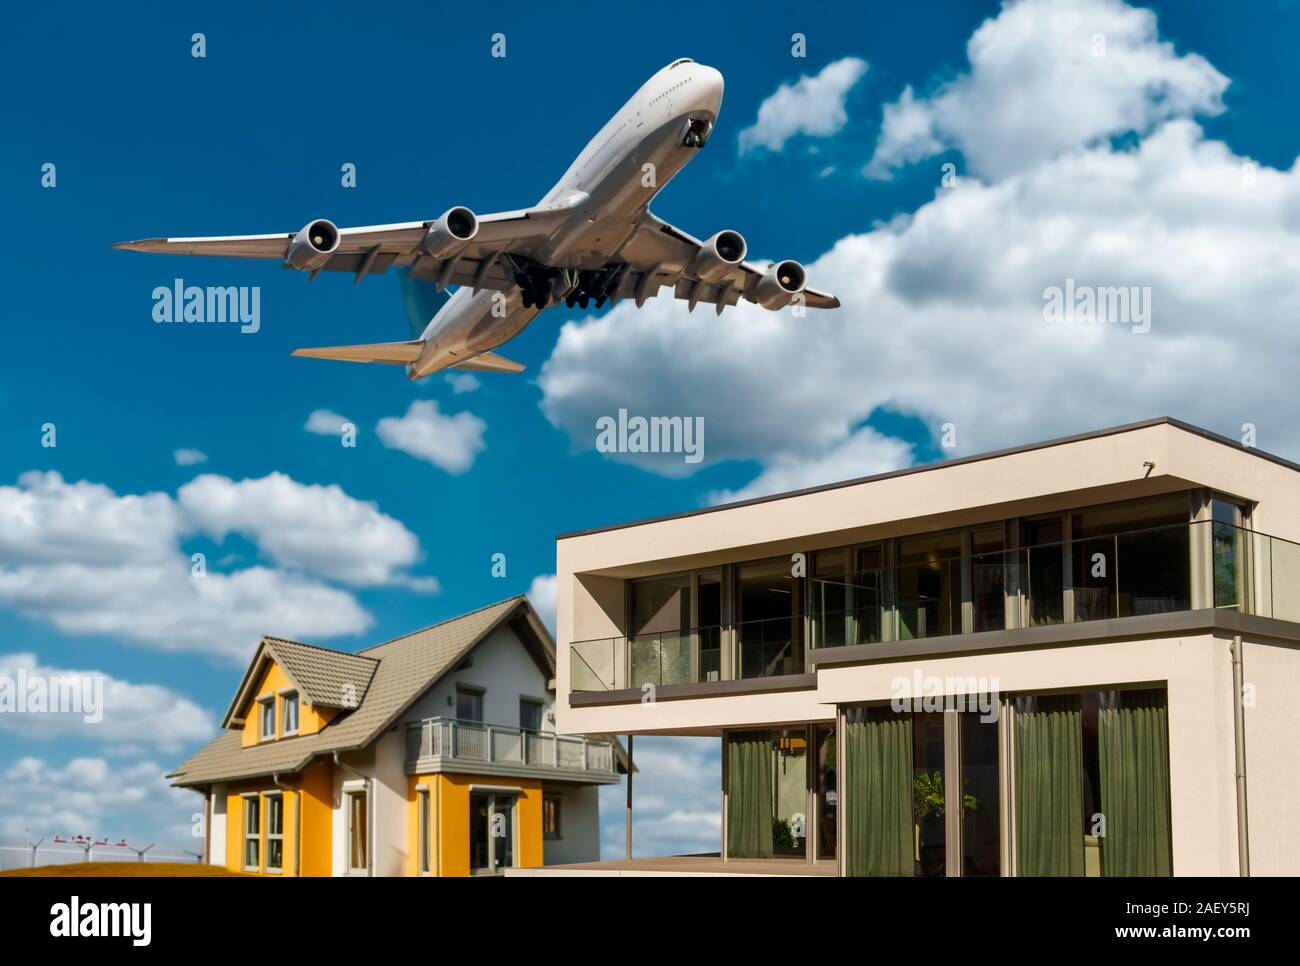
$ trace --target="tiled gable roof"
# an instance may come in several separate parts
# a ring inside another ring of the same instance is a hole
[[[284,663],[286,672],[305,690],[307,679],[326,689],[338,684],[340,669],[358,670],[363,665],[336,661],[337,657],[363,661],[373,671],[356,709],[344,709],[318,733],[267,742],[243,749],[239,731],[227,730],[168,775],[176,785],[189,786],[301,770],[316,756],[365,747],[381,735],[411,704],[498,625],[520,613],[539,634],[546,660],[554,675],[554,643],[522,594],[354,654],[267,638],[266,643]],[[330,666],[327,670],[317,670],[314,662]],[[290,662],[298,662],[298,672],[290,668]],[[291,658],[286,644],[295,649]]]

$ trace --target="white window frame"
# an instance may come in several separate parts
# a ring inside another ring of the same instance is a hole
[[[347,875],[356,876],[369,875],[371,855],[371,829],[373,821],[368,781],[358,781],[344,783],[345,835],[344,843],[345,851],[345,867]],[[353,826],[353,797],[361,797],[365,804],[365,816],[366,828],[362,830],[362,841],[365,852],[365,865],[360,867],[352,866],[353,848],[353,837],[356,831]]]
[[[289,689],[279,693],[280,705],[280,737],[295,736],[299,733],[300,721],[300,711],[299,692],[295,689]],[[288,726],[288,713],[291,708],[294,717],[292,730]]]
[[[263,820],[265,827],[265,856],[263,857],[264,869],[268,874],[283,874],[284,850],[285,805],[281,791],[266,792],[262,797],[264,804],[264,813]],[[269,843],[274,840],[280,842],[280,866],[270,866],[269,861],[271,849]],[[270,820],[273,801],[278,802],[280,817],[280,833],[272,833],[272,824]]]
[[[241,866],[244,871],[261,872],[263,858],[261,841],[261,833],[262,827],[260,797],[257,793],[247,793],[240,796],[243,804],[241,846]],[[248,865],[248,844],[251,839],[256,844],[257,858],[257,863],[253,865]],[[257,829],[249,831],[250,818],[255,816]]]
[[[265,741],[274,740],[276,736],[274,729],[276,724],[275,705],[275,695],[257,698],[258,708],[258,735],[259,741]],[[268,705],[270,709],[270,717],[271,733],[266,733],[266,712]]]

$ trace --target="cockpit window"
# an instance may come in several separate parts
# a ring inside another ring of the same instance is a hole
[[[689,58],[680,58],[668,66],[670,70],[682,64],[693,63],[693,60]]]

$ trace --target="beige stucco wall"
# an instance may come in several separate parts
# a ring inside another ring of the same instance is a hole
[[[1243,679],[1247,696],[1245,719],[1251,875],[1300,875],[1300,711],[1296,710],[1300,694],[1300,649],[1247,641],[1243,648]]]

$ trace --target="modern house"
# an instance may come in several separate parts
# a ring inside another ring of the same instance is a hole
[[[722,739],[719,857],[686,865],[637,860],[621,869],[736,871],[779,868],[847,875],[1295,875],[1300,868],[1300,466],[1175,420],[1158,419],[1043,443],[558,538],[557,590],[559,657],[557,728],[568,735],[705,735]]]
[[[175,785],[194,789],[204,796],[206,861],[237,871],[286,876],[474,875],[598,858],[598,786],[617,782],[626,761],[620,745],[606,736],[579,738],[557,735],[554,726],[554,641],[527,600],[520,595],[356,653],[263,637],[222,721],[222,734],[169,775]]]

